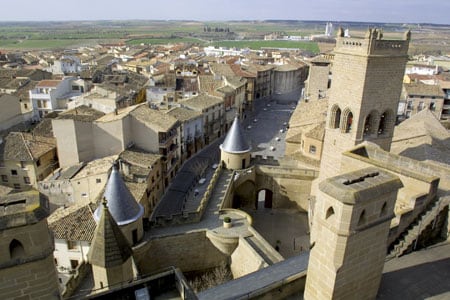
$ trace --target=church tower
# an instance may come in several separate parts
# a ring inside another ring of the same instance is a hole
[[[117,161],[114,165],[106,186],[105,191],[103,196],[108,202],[109,211],[117,224],[120,228],[130,244],[131,246],[136,244],[143,238],[143,219],[144,209],[142,205],[137,202],[127,187],[118,169]],[[94,213],[94,218],[97,222],[100,220],[100,216],[103,210],[103,206],[101,203]]]
[[[220,146],[221,152],[221,160],[224,164],[225,168],[233,170],[242,169],[248,168],[250,161],[250,154],[251,148],[248,144],[242,130],[238,117],[236,116],[232,125],[230,128],[224,141]]]
[[[329,95],[329,105],[327,115],[325,136],[320,171],[320,180],[339,174],[340,169],[341,153],[364,141],[369,141],[378,145],[383,149],[389,152],[392,139],[405,68],[410,38],[410,32],[405,33],[403,40],[385,40],[381,31],[376,29],[369,29],[364,38],[352,38],[344,37],[344,31],[340,27],[337,37],[333,63],[333,79]]]
[[[53,255],[54,245],[49,231],[46,217],[50,214],[48,200],[36,190],[31,190],[26,192],[8,194],[0,197],[0,298],[5,299],[60,299],[58,280]]]
[[[319,184],[319,191],[317,195],[316,212],[314,218],[314,225],[316,232],[312,245],[308,267],[304,299],[375,299],[378,291],[387,250],[387,239],[398,190],[403,186],[399,178],[389,173],[372,167],[329,178]]]
[[[92,267],[94,282],[94,289],[102,289],[107,287],[111,288],[122,283],[126,283],[133,279],[134,275],[132,257],[132,250],[126,238],[110,213],[108,209],[106,200],[104,199],[99,221],[97,225],[88,255],[88,260]]]

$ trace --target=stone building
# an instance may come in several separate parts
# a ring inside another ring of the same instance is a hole
[[[125,282],[131,281],[135,276],[133,265],[132,251],[129,242],[117,224],[114,218],[109,211],[106,200],[105,199],[97,211],[99,219],[97,227],[95,231],[91,247],[88,255],[88,259],[92,267],[94,283],[94,290],[100,290],[105,288],[112,289],[121,285]]]
[[[58,161],[56,151],[56,143],[54,138],[50,138],[38,136],[29,133],[17,132],[11,132],[0,145],[0,168],[1,184],[12,187],[17,190],[26,190],[32,187],[38,188],[38,181],[42,180],[58,168]]]
[[[221,160],[224,164],[227,169],[235,170],[236,169],[244,169],[248,167],[250,163],[250,154],[251,148],[248,144],[240,126],[238,117],[236,117],[229,131],[228,132],[224,141],[220,146],[221,152]]]
[[[203,117],[203,123],[204,129],[203,129],[205,141],[205,145],[209,144],[224,134],[223,129],[225,122],[225,110],[224,103],[222,98],[212,96],[204,94],[202,94],[195,97],[181,101],[180,102],[181,107],[185,107],[202,113]]]
[[[425,109],[429,109],[438,119],[441,119],[444,105],[444,93],[439,85],[432,85],[421,83],[404,83],[403,86],[402,93],[400,101],[399,114],[405,118],[409,118],[413,115]]]
[[[48,206],[47,199],[35,189],[27,192],[0,194],[0,204],[2,208],[2,213],[0,217],[0,233],[2,237],[0,243],[0,288],[2,299],[60,299],[58,283],[53,257],[54,245],[47,226]]]
[[[314,100],[324,98],[327,96],[328,91],[331,87],[331,70],[333,55],[321,55],[312,59],[310,62],[308,77],[305,83],[305,88],[303,96],[305,100]]]
[[[367,168],[329,178],[320,183],[313,224],[315,228],[317,239],[311,241],[312,246],[308,267],[304,299],[374,299],[377,295],[386,254],[388,232],[394,209],[398,189],[403,186],[398,177],[374,168]]]
[[[326,123],[325,136],[320,171],[320,180],[338,174],[340,157],[341,153],[364,141],[369,141],[375,143],[385,150],[389,151],[394,129],[400,92],[399,87],[402,83],[410,37],[408,33],[404,40],[383,40],[381,32],[375,29],[370,29],[364,39],[356,38],[344,38],[343,29],[339,31],[334,52],[333,69],[333,82],[330,92]]]

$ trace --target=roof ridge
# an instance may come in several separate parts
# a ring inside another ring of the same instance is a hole
[[[20,132],[20,134],[24,144],[27,151],[27,152],[31,158],[31,160],[34,160],[34,158],[32,154],[30,148],[29,150],[29,146],[23,134],[23,132]],[[34,138],[34,135],[33,136]]]

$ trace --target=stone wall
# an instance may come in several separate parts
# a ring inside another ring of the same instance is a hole
[[[188,233],[154,238],[145,243],[134,248],[134,258],[139,269],[142,275],[148,274],[158,270],[172,266],[179,268],[184,272],[199,271],[215,267],[224,262],[228,263],[228,257],[220,252],[210,241],[206,236],[206,231],[199,231]]]
[[[231,257],[231,270],[234,278],[238,278],[261,269],[268,266],[268,265],[264,260],[252,247],[242,236],[239,240],[238,246],[232,254]]]
[[[0,294],[2,299],[21,299],[19,300],[30,299],[37,300],[60,299],[59,294],[58,279],[57,279],[55,267],[53,261],[53,257],[51,253],[47,257],[41,260],[26,263],[9,268],[4,268],[0,270]]]

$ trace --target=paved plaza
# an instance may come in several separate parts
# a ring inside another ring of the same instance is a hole
[[[252,147],[252,155],[262,155],[263,157],[272,156],[276,158],[284,156],[285,150],[285,144],[286,130],[291,116],[296,106],[297,101],[289,101],[281,103],[268,99],[259,101],[255,104],[255,108],[253,112],[248,114],[243,124],[244,132]]]

